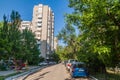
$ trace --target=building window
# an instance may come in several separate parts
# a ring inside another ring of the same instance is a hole
[[[42,17],[38,17],[38,19],[42,19]]]
[[[37,26],[41,27],[43,25],[41,23],[37,23]]]
[[[38,8],[38,13],[41,13],[42,11],[42,7]]]
[[[41,22],[42,24],[42,19],[40,19],[38,18],[37,22]]]
[[[38,21],[38,23],[42,23],[42,21]]]
[[[38,26],[39,28],[43,26]]]

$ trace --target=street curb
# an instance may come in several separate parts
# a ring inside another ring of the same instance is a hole
[[[4,80],[14,80],[20,77],[21,76],[27,75],[28,73],[33,72],[31,71],[39,68],[41,67],[37,67],[32,69],[31,69],[28,71],[26,71],[22,73],[12,76],[9,77]]]
[[[29,76],[37,72],[38,72],[38,70],[34,70],[34,71],[26,75],[22,80],[24,80]],[[53,65],[48,65],[46,66],[42,66],[39,70],[43,69],[44,68],[52,66]]]
[[[37,72],[37,71],[47,67],[52,66],[50,65],[48,66],[40,66],[42,67],[39,66],[35,68],[31,69],[30,70],[17,75],[12,76],[5,79],[6,80],[18,80],[16,79],[20,77],[23,76],[22,80],[24,80],[30,75]]]
[[[25,80],[28,76],[33,74],[37,72],[39,72],[37,71],[47,67],[44,66],[40,68],[35,70],[34,71],[27,74],[26,73],[26,77],[25,75],[22,80]]]
[[[88,76],[95,80],[99,80],[98,79],[92,76]]]

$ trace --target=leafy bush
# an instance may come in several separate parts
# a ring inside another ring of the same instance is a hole
[[[1,64],[0,65],[0,70],[2,71],[6,70],[6,66]]]

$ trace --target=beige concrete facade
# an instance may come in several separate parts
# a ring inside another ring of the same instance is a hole
[[[58,41],[57,37],[54,37],[54,50],[57,50],[58,42]]]
[[[32,24],[30,21],[22,21],[20,27],[21,32],[22,31],[26,29],[31,30]]]
[[[33,17],[31,22],[29,21],[22,21],[21,24],[20,30],[24,30],[26,28],[30,29],[35,35],[36,41],[37,39],[38,49],[40,50],[41,54],[40,56],[44,57],[45,59],[49,59],[49,54],[52,54],[53,53],[55,49],[56,43],[55,44],[54,42],[54,14],[50,7],[46,5],[38,4],[40,5],[35,5],[33,9]],[[54,47],[54,43],[55,45]]]
[[[49,58],[49,54],[51,54],[53,50],[54,46],[54,14],[49,6],[40,4],[35,6],[34,6],[33,10],[33,14],[32,25],[33,26],[32,29],[36,36],[36,38],[40,44],[37,44],[40,46],[41,56],[47,59]]]

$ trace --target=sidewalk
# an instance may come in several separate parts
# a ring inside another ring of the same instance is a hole
[[[0,71],[0,76],[5,76],[15,73],[19,72],[15,70],[10,70],[8,71]]]
[[[5,76],[19,72],[25,72],[27,70],[10,70],[8,71],[0,71],[0,76]],[[40,66],[30,66],[29,65],[28,70],[34,69]]]
[[[12,76],[9,77],[4,80],[22,80],[27,76],[30,74],[35,72],[43,68],[44,67],[36,66],[32,66],[28,68],[30,69],[19,74]]]

